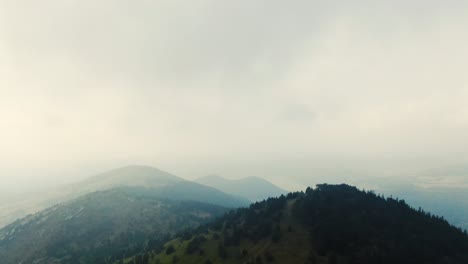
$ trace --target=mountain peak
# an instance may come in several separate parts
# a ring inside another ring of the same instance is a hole
[[[173,183],[184,180],[172,174],[150,166],[142,165],[128,165],[128,166],[117,168],[94,176],[80,183],[86,185],[90,184],[92,185],[96,184],[105,188],[109,187],[122,186],[120,185],[131,186],[156,187]]]

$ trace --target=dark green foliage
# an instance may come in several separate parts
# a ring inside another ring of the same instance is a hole
[[[417,211],[411,208],[402,200],[379,197],[372,192],[364,192],[347,185],[325,185],[318,185],[315,190],[308,188],[305,195],[297,199],[294,208],[294,213],[306,226],[310,227],[312,241],[320,255],[328,255],[329,263],[337,263],[342,257],[348,263],[446,263],[468,263],[468,238],[459,230],[451,226],[442,218],[431,215],[422,211]]]
[[[187,247],[186,249],[186,253],[188,254],[192,254],[196,252],[199,248],[200,244],[205,241],[206,241],[206,239],[203,235],[199,235],[197,236],[196,236],[189,242]]]
[[[244,208],[229,212],[219,221],[211,226],[212,228],[217,229],[224,228],[224,241],[227,246],[234,245],[238,245],[240,237],[246,237],[253,241],[257,241],[271,235],[275,226],[279,226],[274,221],[278,222],[281,217],[281,211],[284,207],[287,200],[285,196],[280,196],[280,198],[270,198],[262,202],[258,202],[251,205],[250,208]],[[277,234],[276,239],[279,239],[280,234]]]
[[[280,241],[282,234],[280,228],[279,224],[278,226],[277,224],[273,231],[272,236],[272,242],[276,243]]]
[[[137,255],[134,259],[133,263],[136,264],[144,264],[148,263],[149,259],[149,254],[144,254],[142,255]]]
[[[241,229],[240,229],[236,226],[229,226],[231,227],[226,227],[226,229],[224,229],[224,239],[223,241],[225,246],[238,246],[240,242],[240,240],[242,233]]]
[[[185,231],[179,234],[179,238],[180,237],[184,240],[189,240],[191,238],[192,234],[192,233],[187,230],[185,230]]]
[[[170,254],[174,253],[175,250],[173,246],[171,244],[168,248],[167,246],[166,252],[165,250],[166,255],[170,255]]]
[[[335,252],[331,252],[328,256],[328,264],[338,264],[338,258]],[[380,262],[375,262],[378,263]]]
[[[223,259],[226,259],[228,256],[226,248],[223,244],[219,243],[218,246],[218,251],[217,249],[219,257]]]
[[[309,252],[309,254],[308,258],[305,263],[306,264],[317,264],[318,262],[317,257],[314,251],[310,251],[312,252]]]
[[[264,254],[266,262],[270,263],[274,261],[274,256],[268,251],[267,250]]]
[[[443,264],[468,264],[468,238],[465,232],[451,226],[442,218],[434,216],[421,210],[417,211],[411,208],[402,200],[381,197],[372,192],[365,192],[347,185],[318,185],[316,189],[308,188],[305,193],[299,192],[289,194],[276,199],[269,199],[253,204],[249,207],[231,211],[217,221],[182,235],[186,238],[190,237],[187,245],[187,252],[177,252],[177,256],[181,256],[180,262],[208,263],[209,252],[215,252],[221,260],[243,263],[287,263],[289,250],[293,249],[289,245],[298,246],[306,252],[291,251],[291,258],[295,258],[297,263],[312,264],[324,263],[335,264],[411,264],[416,263]],[[208,253],[198,258],[197,252],[203,248]],[[201,237],[213,238],[207,244]],[[297,237],[301,244],[290,243]],[[229,256],[228,252],[239,252],[234,256]],[[251,244],[254,248],[244,247]],[[207,229],[213,236],[207,235]],[[310,237],[307,241],[307,232]]]
[[[168,234],[164,235],[159,236],[161,237],[153,237],[148,240],[147,245],[147,250],[151,250],[155,253],[157,253],[161,252],[164,248],[163,246],[165,242],[169,240],[171,236]]]

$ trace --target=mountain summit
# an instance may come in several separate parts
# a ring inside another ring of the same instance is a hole
[[[379,196],[372,192],[361,191],[349,185],[333,185],[321,184],[314,189],[309,188],[304,192],[293,193],[253,204],[249,207],[230,212],[223,217],[189,235],[182,236],[167,243],[164,249],[148,252],[144,254],[123,260],[118,263],[147,263],[151,264],[164,263],[230,263],[234,264],[279,263],[334,264],[410,264],[417,263],[464,264],[468,263],[468,234],[450,225],[442,218],[410,207],[402,200]]]
[[[110,189],[115,187],[130,186],[136,186],[150,188],[154,188],[161,187],[184,181],[184,179],[169,173],[150,166],[132,165],[111,170],[94,176],[76,184],[73,184],[67,187],[77,191],[85,192]]]

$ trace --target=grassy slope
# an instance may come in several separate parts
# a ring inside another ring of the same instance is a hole
[[[169,255],[164,251],[158,254],[152,254],[149,263],[173,263],[174,256],[179,259],[177,263],[198,264],[204,264],[208,259],[213,263],[255,263],[257,256],[260,256],[266,264],[265,255],[268,251],[273,257],[275,263],[304,263],[308,259],[311,246],[306,228],[299,223],[292,217],[291,212],[294,201],[290,200],[282,211],[282,218],[279,223],[281,232],[281,240],[277,242],[272,242],[271,236],[260,240],[255,243],[248,239],[241,239],[239,246],[231,246],[226,248],[228,257],[223,260],[218,253],[218,245],[223,238],[222,233],[211,230],[204,235],[207,240],[200,247],[204,253],[201,256],[198,251],[192,254],[186,254],[186,250],[189,242],[189,240],[176,239],[167,243],[165,249],[172,245],[175,249],[175,252]],[[243,257],[242,253],[243,248],[248,250],[248,255]],[[133,259],[127,259],[124,263],[132,263]],[[288,231],[288,227],[292,227],[291,231]],[[215,236],[219,236],[218,240]]]

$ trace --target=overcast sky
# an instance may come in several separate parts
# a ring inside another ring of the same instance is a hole
[[[291,188],[303,186],[326,178],[394,176],[429,168],[468,163],[468,2],[424,0],[360,1],[180,0],[0,0],[0,191],[26,190],[74,181],[111,168],[132,164],[148,164],[190,179],[214,173],[229,177],[260,176]]]

